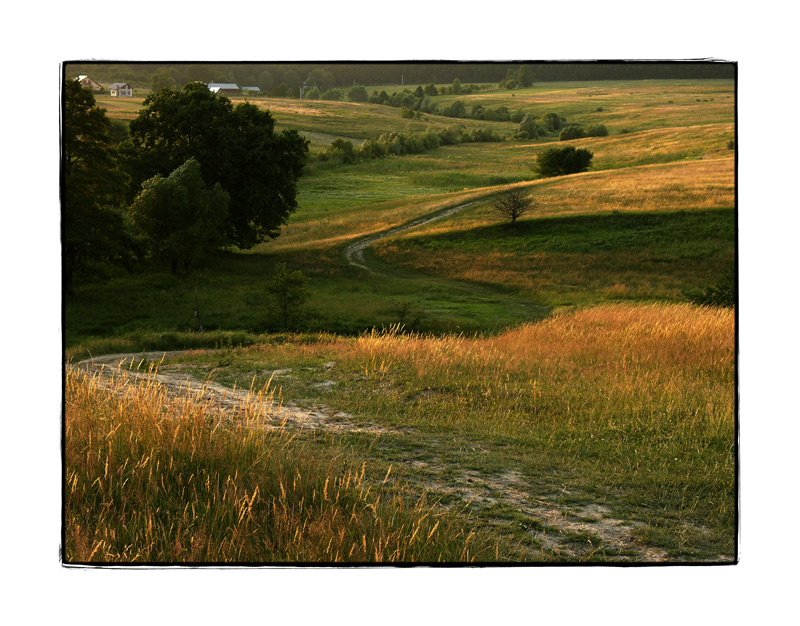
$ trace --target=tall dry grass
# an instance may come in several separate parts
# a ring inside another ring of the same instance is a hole
[[[697,428],[732,433],[734,400],[734,311],[685,305],[628,305],[616,304],[557,314],[539,323],[526,324],[494,337],[424,337],[374,332],[359,339],[350,351],[351,368],[362,372],[367,379],[379,384],[397,377],[451,392],[447,394],[453,402],[472,409],[466,412],[445,410],[424,416],[426,420],[441,419],[451,424],[494,426],[504,423],[512,430],[539,428],[543,426],[593,430],[613,425],[673,429],[676,433]]]
[[[379,416],[392,423],[436,433],[453,434],[488,450],[497,442],[513,452],[502,462],[506,468],[538,473],[541,467],[557,467],[569,488],[610,494],[631,508],[629,514],[659,527],[669,523],[677,537],[688,527],[712,529],[718,550],[732,552],[735,514],[735,313],[728,309],[659,304],[655,305],[608,305],[558,314],[537,324],[527,324],[494,337],[420,337],[374,333],[355,342],[346,361],[347,370],[360,372],[363,381],[344,407],[351,412]]]
[[[365,463],[354,464],[334,446],[322,450],[301,444],[289,430],[270,434],[260,427],[255,402],[243,408],[230,421],[221,421],[212,406],[194,396],[170,397],[153,382],[135,383],[121,376],[109,384],[98,378],[71,371],[66,378],[65,407],[64,559],[68,563],[118,563],[373,562],[421,562],[482,560],[499,554],[499,548],[456,524],[421,497],[410,497],[390,476],[391,466],[382,480],[371,476]]]

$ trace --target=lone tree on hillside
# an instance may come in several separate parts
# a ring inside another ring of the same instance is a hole
[[[143,182],[158,174],[166,176],[193,157],[200,163],[203,180],[209,189],[218,184],[230,197],[229,211],[224,225],[225,243],[247,248],[279,234],[281,226],[296,208],[297,183],[308,153],[308,142],[293,129],[275,133],[275,121],[269,112],[249,103],[232,104],[228,98],[210,92],[204,83],[189,83],[180,91],[165,89],[148,96],[137,118],[130,122],[130,139],[126,147],[126,167],[133,183],[131,196],[135,195]]]
[[[493,207],[499,212],[511,220],[512,225],[520,217],[529,211],[532,207],[532,201],[521,189],[513,188],[498,193],[495,197],[493,203]]]

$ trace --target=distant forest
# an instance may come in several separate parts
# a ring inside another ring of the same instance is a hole
[[[150,88],[154,84],[179,87],[192,80],[236,83],[240,86],[256,86],[265,91],[271,91],[280,84],[290,91],[304,85],[315,85],[321,90],[355,85],[419,85],[452,83],[456,78],[462,83],[498,83],[525,64],[532,71],[534,82],[663,79],[734,78],[736,64],[728,62],[598,62],[501,63],[497,62],[468,63],[456,62],[381,63],[361,62],[339,63],[193,63],[65,62],[66,77],[84,74],[100,82],[128,82],[138,88]]]

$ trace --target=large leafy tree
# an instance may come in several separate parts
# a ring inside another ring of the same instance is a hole
[[[103,109],[98,107],[91,90],[82,88],[78,80],[67,80],[63,86],[62,151],[63,194],[62,216],[63,288],[66,293],[72,293],[75,271],[96,268],[104,263],[127,264],[133,260],[133,240],[128,234],[119,208],[125,189],[125,178],[117,166],[116,153],[110,132],[111,124]]]
[[[208,190],[202,178],[199,163],[194,159],[190,159],[166,177],[159,174],[145,182],[140,193],[130,208],[131,218],[134,228],[144,239],[151,256],[156,259],[169,262],[173,273],[183,270],[188,271],[193,263],[221,244],[224,223],[230,199],[218,183]]]
[[[294,130],[275,131],[272,115],[250,103],[240,103],[235,108],[229,99],[211,92],[202,83],[189,83],[181,91],[165,90],[148,96],[140,113],[130,124],[130,140],[126,149],[126,166],[132,178],[134,189],[157,174],[165,176],[193,157],[201,164],[202,177],[209,187],[218,183],[230,196],[229,212],[225,224],[226,242],[246,249],[279,233],[280,227],[296,208],[297,183],[308,153],[307,141]]]

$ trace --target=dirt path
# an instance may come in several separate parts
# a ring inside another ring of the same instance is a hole
[[[434,494],[454,496],[463,503],[469,502],[472,511],[488,511],[499,505],[513,508],[532,522],[527,524],[489,514],[485,523],[495,527],[528,526],[525,530],[540,547],[532,550],[533,558],[546,557],[578,562],[591,557],[598,551],[618,562],[663,562],[669,560],[665,552],[642,544],[636,539],[633,531],[643,524],[615,518],[608,507],[592,503],[588,496],[585,504],[568,506],[558,504],[560,494],[543,492],[517,471],[493,475],[444,466],[436,440],[417,443],[427,449],[425,460],[393,459],[391,463],[406,465],[413,471],[405,473],[405,480],[418,489]],[[96,376],[99,384],[114,392],[125,393],[130,385],[155,384],[163,388],[169,398],[190,397],[204,404],[223,418],[244,410],[259,417],[262,427],[269,430],[280,429],[361,433],[388,436],[409,436],[409,429],[398,430],[354,419],[352,415],[318,404],[285,402],[277,404],[270,395],[253,393],[248,389],[232,389],[209,380],[200,380],[186,371],[181,364],[163,364],[164,359],[181,355],[183,351],[153,352],[106,355],[67,365],[69,369]],[[275,375],[287,375],[291,370],[276,370]],[[575,537],[582,534],[587,540],[576,543]],[[336,365],[330,362],[322,367],[332,368]]]
[[[184,397],[188,394],[195,400],[206,403],[224,417],[246,409],[259,415],[265,429],[289,429],[383,433],[390,431],[386,428],[354,421],[351,415],[317,404],[278,403],[269,395],[253,393],[248,389],[232,389],[209,380],[199,380],[177,366],[160,366],[164,359],[180,355],[182,351],[154,351],[149,352],[106,355],[84,360],[76,364],[69,364],[68,368],[98,376],[101,384],[107,388],[123,391],[126,385],[154,383],[163,388],[168,396],[174,398]],[[143,369],[140,364],[147,364]]]
[[[381,272],[368,265],[364,257],[364,250],[377,241],[397,234],[450,216],[470,206],[477,204],[480,200],[476,200],[467,203],[461,204],[443,211],[421,217],[416,220],[358,240],[348,245],[344,250],[344,255],[350,264],[366,271],[377,274],[381,274]]]

